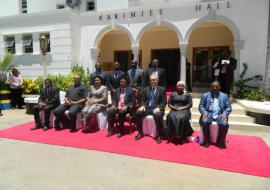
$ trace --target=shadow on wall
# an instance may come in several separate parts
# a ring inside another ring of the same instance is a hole
[[[39,65],[43,65],[43,56],[39,54],[40,55],[27,54],[22,55],[14,56],[14,59],[13,64],[17,65],[28,66]],[[52,61],[52,55],[50,54],[45,55],[47,56],[47,63],[49,63],[49,65]]]

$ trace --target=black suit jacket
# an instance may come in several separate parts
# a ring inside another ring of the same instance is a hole
[[[47,95],[46,94],[46,88],[43,88],[40,95],[38,102],[41,103],[39,102],[44,102],[48,104],[52,104],[57,106],[60,105],[60,101],[59,90],[57,87],[53,86],[52,85],[51,89]]]
[[[166,96],[166,89],[164,87],[158,86],[157,87],[154,99],[157,108],[158,106],[162,112],[163,111],[164,111],[167,103]],[[151,87],[149,86],[144,89],[141,102],[141,105],[147,107],[145,108],[149,108],[149,104],[151,97]]]
[[[166,73],[165,69],[161,68],[157,68],[157,71],[159,79],[159,83],[158,85],[166,88]],[[152,68],[149,68],[145,71],[144,76],[144,87],[150,86],[150,82],[149,81],[151,80],[149,80],[153,70]]]
[[[124,106],[132,106],[135,102],[135,96],[134,96],[132,88],[131,88],[128,86],[126,86],[125,91]],[[113,96],[112,103],[114,105],[117,107],[120,99],[120,88],[117,88],[116,91]]]
[[[118,88],[119,88],[120,84],[119,83],[120,79],[125,76],[125,72],[120,70],[119,69],[117,78],[114,77],[115,71],[111,72],[108,76],[107,85],[111,91],[113,88],[114,90]]]
[[[106,72],[102,71],[101,74],[97,74],[96,71],[94,73],[93,71],[90,75],[89,79],[89,83],[90,85],[94,85],[94,80],[96,76],[101,76],[103,80],[103,85],[106,85],[107,83],[108,74]]]
[[[230,63],[227,68],[228,68],[228,74],[227,72],[228,77],[227,77],[232,83],[234,80],[234,71],[237,67],[237,60],[235,58],[231,57],[229,58],[230,62]]]
[[[132,88],[134,87],[140,90],[143,88],[143,71],[140,69],[136,69],[136,72],[134,77],[132,77],[131,73],[132,69],[130,69],[129,71],[128,69],[127,75],[129,82],[129,83]]]

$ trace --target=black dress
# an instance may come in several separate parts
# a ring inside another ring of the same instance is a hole
[[[185,93],[182,95],[178,95],[177,92],[173,92],[170,97],[169,100],[169,104],[174,105],[183,106],[187,106],[187,108],[183,110],[178,111],[171,109],[171,110],[167,116],[166,123],[167,123],[167,127],[166,131],[167,135],[168,138],[172,138],[174,134],[182,144],[185,141],[187,137],[191,136],[194,131],[191,127],[190,122],[191,114],[190,109],[192,106],[192,98],[189,93]]]

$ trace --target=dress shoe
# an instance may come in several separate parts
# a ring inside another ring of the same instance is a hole
[[[108,131],[107,137],[109,137],[113,135],[115,133],[112,131]]]
[[[72,127],[70,130],[71,133],[73,133],[77,131],[77,129]]]
[[[117,136],[119,138],[121,138],[123,136],[122,133],[118,133]]]
[[[39,124],[34,127],[29,130],[35,130],[43,128],[42,124]]]
[[[162,137],[159,136],[156,141],[158,143],[156,144],[161,144],[162,142]]]
[[[142,133],[138,133],[135,137],[135,140],[140,140],[143,136],[143,134]]]
[[[220,149],[226,149],[226,146],[224,145],[218,145],[216,146]]]
[[[206,143],[203,145],[205,149],[206,148],[207,148],[211,145],[208,143]]]
[[[47,131],[48,130],[52,128],[49,126],[44,126],[43,131]]]

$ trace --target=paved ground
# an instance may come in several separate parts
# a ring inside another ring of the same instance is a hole
[[[95,189],[113,189],[160,189],[191,190],[195,189],[220,190],[270,190],[270,179],[217,170],[193,166],[132,157],[108,153],[57,146],[27,142],[5,139],[0,139],[0,190],[37,190],[43,190]],[[24,114],[25,110],[10,110],[4,112],[4,116],[0,117],[0,129],[6,128],[32,120],[33,116]],[[261,136],[270,146],[270,133],[251,133],[247,131],[229,131],[232,133]]]

